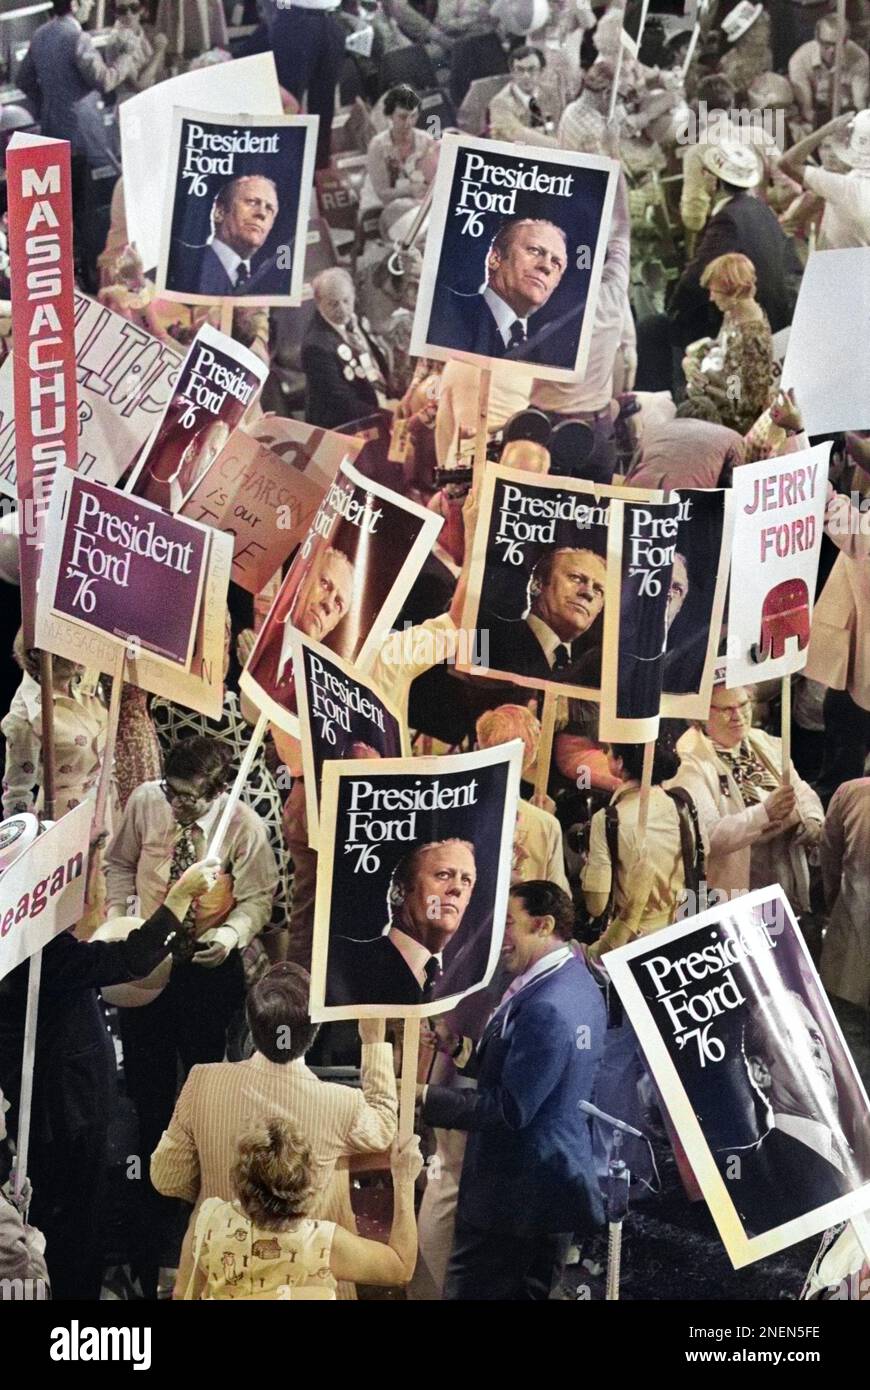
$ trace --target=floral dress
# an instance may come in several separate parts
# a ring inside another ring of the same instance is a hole
[[[69,695],[54,693],[55,766],[55,814],[58,819],[96,790],[106,741],[108,717],[105,703],[99,695],[87,693],[75,682]],[[3,817],[31,811],[40,812],[43,807],[41,692],[38,682],[25,673],[7,714],[0,724],[6,740],[6,759],[2,795]],[[106,812],[106,830],[112,831],[113,798],[110,794]]]

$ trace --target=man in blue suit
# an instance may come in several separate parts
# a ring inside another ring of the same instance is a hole
[[[567,893],[550,882],[536,880],[514,885],[509,901],[502,960],[514,980],[487,1024],[465,1075],[476,1074],[477,1090],[427,1086],[422,1089],[422,1119],[430,1125],[469,1131],[459,1192],[455,1235],[444,1291],[445,1300],[545,1300],[561,1270],[571,1236],[602,1224],[604,1210],[594,1170],[588,1121],[578,1104],[591,1098],[606,1029],[606,1013],[602,997],[583,959],[571,951],[575,909]]]

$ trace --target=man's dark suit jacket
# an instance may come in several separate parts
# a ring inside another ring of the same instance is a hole
[[[469,1131],[458,1198],[458,1220],[481,1231],[509,1233],[524,1238],[547,1234],[584,1232],[602,1224],[603,1207],[593,1162],[589,1122],[578,1103],[591,1097],[602,1053],[607,1018],[603,998],[584,961],[577,956],[552,974],[532,982],[490,1020],[478,1045],[473,1063],[477,1077],[477,1090],[430,1086],[421,1114],[430,1125]]]
[[[525,619],[509,620],[489,615],[481,615],[480,628],[489,633],[488,665],[495,670],[593,688],[600,686],[601,668],[601,648],[595,647],[578,650],[579,640],[571,645],[572,656],[571,664],[560,671],[553,671],[548,664],[545,653],[533,631]]]
[[[179,259],[177,277],[182,283],[170,285],[174,289],[183,289],[193,294],[209,295],[215,298],[270,294],[284,294],[289,292],[290,271],[276,269],[273,256],[269,256],[258,265],[252,264],[250,277],[244,285],[236,287],[210,243],[200,247],[187,247]]]
[[[436,345],[489,357],[542,363],[559,362],[559,352],[556,348],[556,341],[535,331],[533,316],[529,321],[529,335],[525,343],[510,350],[506,348],[491,311],[481,293],[465,294],[446,287],[438,287],[434,296],[430,319],[428,341]],[[573,367],[573,359],[564,366]]]
[[[741,1162],[739,1179],[726,1180],[729,1193],[745,1226],[752,1234],[761,1234],[850,1192],[850,1184],[835,1166],[807,1145],[776,1128],[772,1128],[753,1149],[738,1152]]]
[[[326,1005],[359,1004],[409,1004],[422,1002],[422,988],[393,943],[384,935],[373,940],[360,941],[339,937],[330,943],[327,974]]]
[[[368,416],[378,409],[378,398],[374,386],[365,378],[348,379],[343,375],[348,363],[339,356],[338,350],[345,340],[316,310],[303,337],[301,354],[306,380],[305,418],[307,423],[323,428],[333,429]],[[369,341],[369,349],[386,376],[386,363],[377,348]]]
[[[767,315],[773,333],[777,332],[791,323],[802,270],[793,242],[782,230],[776,216],[766,204],[745,192],[739,192],[708,222],[693,259],[686,268],[676,287],[670,309],[673,344],[683,349],[690,343],[706,336],[715,337],[721,325],[721,316],[709,299],[708,291],[700,286],[701,274],[710,262],[722,254],[738,252],[748,257],[756,268],[757,300]]]
[[[34,1145],[52,1143],[61,1161],[64,1141],[107,1121],[114,1084],[114,1056],[95,991],[100,987],[146,977],[167,954],[166,937],[178,930],[179,922],[168,909],[162,908],[124,942],[80,942],[65,931],[44,947],[39,1002],[32,1116]],[[17,1120],[29,965],[25,961],[0,982],[0,1086],[12,1105],[13,1130]]]

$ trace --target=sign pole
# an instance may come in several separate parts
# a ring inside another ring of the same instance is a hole
[[[235,780],[207,851],[207,858],[220,857],[222,846],[228,830],[231,818],[253,765],[254,759],[265,736],[269,721],[267,715],[261,713],[255,726]]]
[[[55,817],[55,746],[53,708],[53,657],[49,652],[41,651],[39,656],[40,674],[43,783],[43,814],[46,820],[53,821]]]
[[[28,1159],[38,1009],[41,977],[42,951],[38,950],[32,955],[29,962],[26,1010],[16,1152],[14,1187],[16,1197],[20,1197],[25,1185]]]
[[[782,763],[782,779],[783,785],[789,785],[791,778],[791,730],[792,718],[791,714],[792,694],[790,676],[786,675],[781,679],[781,741]]]
[[[97,792],[96,805],[92,833],[95,838],[101,834],[104,828],[105,814],[112,774],[126,662],[126,651],[120,648],[115,670],[112,674],[112,688],[108,716],[107,735]]]
[[[545,694],[541,722],[541,732],[536,763],[535,786],[535,796],[545,795],[547,790],[554,737],[558,695],[549,689]]]
[[[838,0],[836,16],[837,20],[837,33],[835,55],[834,82],[832,98],[832,117],[836,118],[840,115],[842,103],[842,73],[846,32],[846,0]]]
[[[638,814],[638,835],[639,845],[642,851],[644,846],[647,828],[655,748],[655,740],[647,742],[644,746],[644,750]]]
[[[414,1131],[414,1123],[420,1035],[420,1019],[415,1017],[404,1019],[398,1135],[398,1143],[400,1148],[410,1139]]]
[[[230,337],[232,336],[234,306],[232,298],[224,298],[220,300],[220,320],[219,327],[221,332]]]
[[[473,487],[479,492],[486,461],[488,414],[491,383],[491,369],[483,368],[480,373],[479,381],[477,431],[476,435],[473,465]]]

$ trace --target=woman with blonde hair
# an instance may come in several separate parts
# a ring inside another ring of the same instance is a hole
[[[751,259],[739,253],[728,253],[712,260],[703,271],[700,283],[724,318],[716,340],[703,338],[688,346],[683,362],[689,399],[705,398],[715,408],[719,423],[744,435],[773,399],[777,388],[779,372],[774,360],[771,330],[766,315],[756,300],[756,271]]]
[[[312,1157],[306,1141],[280,1117],[271,1115],[240,1136],[230,1177],[235,1199],[209,1198],[200,1207],[194,1234],[194,1269],[184,1297],[188,1300],[288,1300],[294,1298],[334,1299],[337,1280],[389,1286],[407,1284],[413,1273],[418,1251],[414,1209],[414,1183],[423,1166],[416,1135],[400,1148],[395,1144],[390,1158],[394,1190],[393,1223],[387,1243],[364,1239],[330,1222],[308,1216],[316,1197]]]

